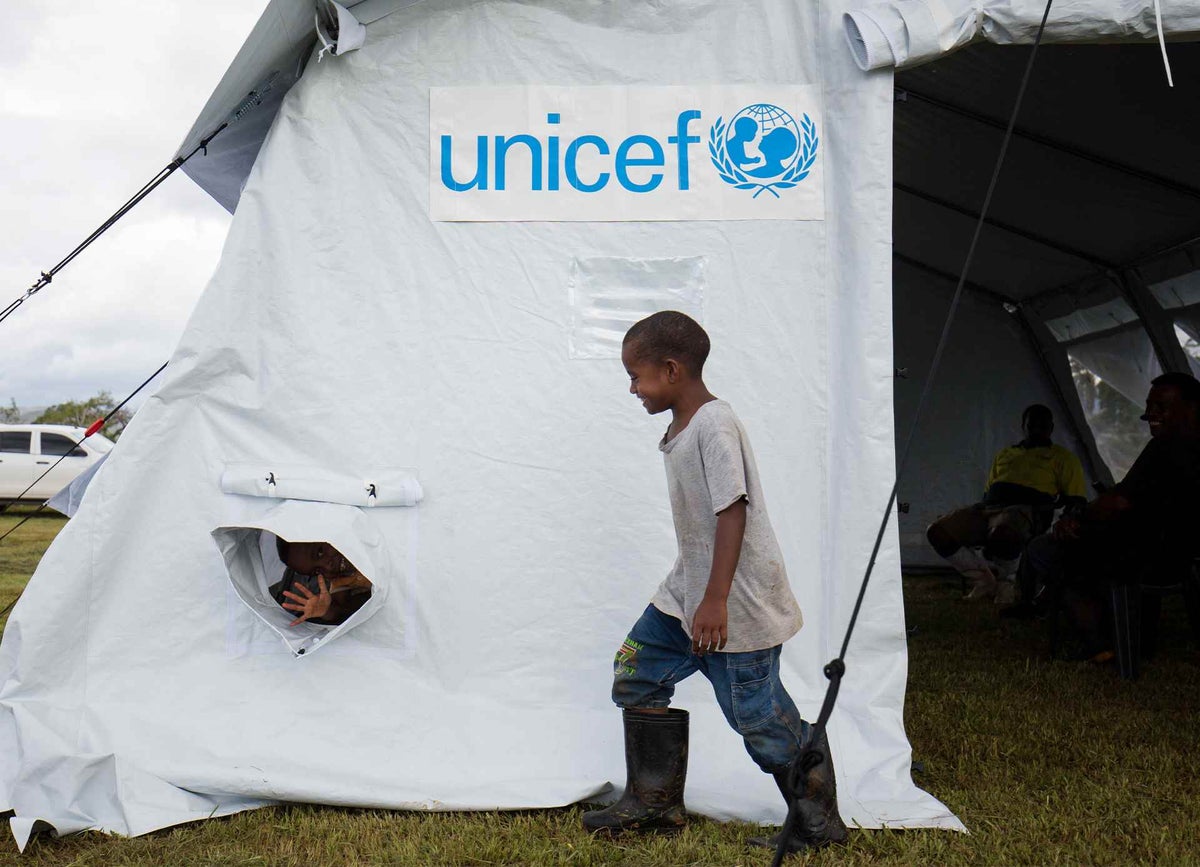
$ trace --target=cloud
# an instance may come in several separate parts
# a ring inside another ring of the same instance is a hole
[[[0,307],[21,294],[41,272],[61,259],[173,157],[176,148],[265,7],[267,0],[207,0],[202,4],[163,0],[156,4],[118,0],[97,4],[55,1],[18,5],[6,22],[18,47],[0,56],[4,86],[0,91],[0,171],[7,206],[0,213]],[[123,397],[171,353],[197,297],[214,269],[230,217],[179,171],[0,326],[0,403],[37,405],[87,397],[103,388]]]

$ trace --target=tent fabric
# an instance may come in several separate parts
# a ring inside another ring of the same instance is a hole
[[[260,18],[243,47],[213,93],[177,151],[177,157],[189,155],[203,141],[225,126],[202,154],[197,154],[183,164],[183,171],[231,213],[235,209],[246,179],[257,157],[264,139],[288,91],[301,76],[315,38],[312,3],[273,0]]]
[[[1082,365],[1109,384],[1135,405],[1141,404],[1149,390],[1151,381],[1163,372],[1145,329],[1137,328],[1088,340],[1072,345],[1070,349],[1071,354]]]
[[[1196,213],[1200,195],[1200,175],[1189,125],[1180,120],[1196,112],[1196,95],[1185,87],[1167,88],[1154,44],[1044,45],[1039,53],[969,278],[972,285],[1034,309],[1046,321],[1123,296],[1119,273],[1135,269],[1151,285],[1197,269],[1195,257],[1171,257],[1171,251],[1192,246],[1200,234]],[[895,254],[957,278],[1028,55],[1026,50],[983,44],[896,74],[894,120]],[[1171,44],[1173,69],[1181,80],[1200,77],[1200,43]],[[1151,266],[1162,258],[1172,270],[1159,274]]]
[[[1200,183],[1188,125],[1170,120],[1196,114],[1186,86],[1168,90],[1156,45],[1060,46],[1051,43],[1122,39],[1149,40],[1154,36],[1153,4],[1058,0],[1048,24],[1047,44],[1041,52],[993,212],[996,223],[985,233],[973,280],[1047,318],[1120,296],[1114,281],[1093,275],[1135,265],[1150,284],[1195,270],[1200,261],[1188,241],[1200,235],[1194,220]],[[955,277],[965,245],[1024,57],[978,40],[1017,44],[1032,41],[1043,7],[1039,2],[938,3],[910,1],[851,3],[845,23],[849,30],[887,33],[887,52],[875,51],[871,66],[893,59],[906,69],[897,78],[895,152],[897,253]],[[183,166],[192,178],[232,212],[270,124],[313,43],[309,0],[274,0],[180,148],[184,154],[223,120],[235,119],[208,150]],[[1199,13],[1192,3],[1169,3],[1163,11],[1172,67],[1181,83],[1196,78],[1196,46],[1173,40],[1192,38]],[[410,4],[412,0],[367,0],[347,6],[367,24]],[[975,47],[939,60],[939,52],[972,43]],[[1103,298],[1088,302],[1081,293],[1095,293],[1098,281]],[[286,64],[277,58],[280,41],[288,47]],[[265,95],[246,101],[264,83],[270,83]],[[1110,372],[1123,380],[1128,370]]]
[[[862,4],[846,13],[844,23],[847,39],[856,61],[864,70],[891,67],[901,69],[926,63],[980,39],[997,44],[1027,44],[1034,41],[1046,4],[1041,0],[886,0]],[[1091,42],[1121,40],[1155,40],[1159,32],[1155,1],[1125,2],[1121,0],[1057,0],[1052,7],[1044,35],[1045,42]],[[1162,3],[1162,33],[1169,37],[1193,39],[1200,34],[1200,10],[1188,3]]]
[[[82,500],[84,493],[94,477],[108,458],[108,452],[83,472],[78,475],[67,485],[47,501],[46,505],[66,516],[71,517],[77,512]]]
[[[609,701],[612,655],[676,554],[658,442],[664,422],[639,409],[618,358],[570,358],[572,263],[704,259],[703,320],[714,340],[705,378],[732,403],[751,433],[775,529],[808,625],[784,648],[784,678],[806,717],[815,718],[826,684],[820,670],[839,648],[894,475],[891,332],[891,74],[863,75],[843,47],[839,5],[773,1],[678,6],[463,1],[410,6],[371,24],[363,48],[308,65],[283,100],[242,193],[222,257],[153,398],[143,407],[35,573],[0,643],[0,808],[12,808],[18,841],[38,818],[64,832],[90,828],[132,833],[279,800],[411,809],[511,809],[560,805],[610,792],[624,780],[620,717]],[[825,220],[632,223],[441,223],[427,217],[429,88],[486,83],[678,83],[681,68],[697,81],[809,83],[822,93]],[[906,656],[896,525],[887,534],[846,662],[848,671],[830,727],[844,818],[865,827],[963,827],[945,807],[913,785],[903,720]],[[260,594],[283,512],[333,541],[360,545],[379,586],[389,588],[370,618],[302,655],[265,620]],[[688,806],[716,818],[781,821],[784,809],[771,780],[754,767],[699,677],[675,695],[693,714]],[[377,466],[407,466],[425,494],[416,506],[364,507],[225,493],[220,476],[227,464],[322,466],[340,478],[369,479]],[[297,754],[281,733],[339,732],[337,756]]]
[[[271,0],[244,44],[177,150],[177,158],[189,154],[204,140],[223,126],[218,136],[211,141],[203,155],[194,157],[182,166],[185,173],[232,214],[262,144],[288,90],[298,81],[317,39],[313,0]],[[357,23],[366,25],[424,0],[362,0],[341,4]]]

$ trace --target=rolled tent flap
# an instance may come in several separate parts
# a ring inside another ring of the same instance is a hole
[[[842,24],[854,58],[863,71],[887,67],[904,68],[927,62],[981,38],[997,44],[1028,44],[1034,40],[1045,9],[1045,0],[891,0],[868,3],[844,13]],[[1160,33],[1153,0],[1128,3],[1117,0],[1070,0],[1055,3],[1048,18],[1044,38],[1048,42],[1089,42],[1157,39]],[[1172,37],[1193,36],[1200,32],[1200,10],[1172,3],[1161,23],[1161,34]]]
[[[971,42],[977,34],[978,11],[976,3],[960,2],[939,2],[931,3],[904,1],[877,3],[846,13],[843,21],[848,42],[855,60],[864,71],[892,66],[901,68],[933,59]]]
[[[221,476],[221,489],[226,493],[258,497],[299,500],[367,507],[386,506],[415,506],[423,497],[423,489],[411,470],[399,468],[385,468],[360,477],[332,471],[325,468],[282,464],[230,463]]]
[[[352,13],[343,6],[333,0],[317,0],[316,21],[316,31],[322,46],[319,57],[323,57],[327,52],[333,55],[342,55],[359,48],[366,42],[366,27],[358,21]]]

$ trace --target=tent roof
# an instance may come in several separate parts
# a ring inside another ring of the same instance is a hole
[[[1150,42],[1108,45],[1043,45],[970,277],[971,288],[1009,301],[1036,299],[1046,319],[1073,311],[1084,297],[1096,305],[1118,294],[1110,273],[1133,266],[1151,266],[1146,279],[1159,281],[1200,267],[1191,247],[1200,236],[1200,165],[1194,159],[1188,121],[1199,104],[1194,83],[1200,79],[1200,47],[1188,41],[1171,44],[1170,57],[1177,87],[1167,87],[1157,44]],[[980,44],[896,74],[894,238],[897,265],[953,280],[960,270],[1029,48]],[[179,148],[184,155],[225,122],[229,125],[207,150],[184,165],[185,172],[231,212],[235,207],[243,184],[284,95],[302,73],[315,41],[312,0],[272,0]],[[370,23],[422,0],[345,0],[360,21]]]
[[[973,282],[1011,298],[1024,299],[1151,258],[1200,237],[1196,204],[1200,197],[1200,165],[1195,162],[1186,121],[1195,109],[1200,52],[1193,43],[1175,43],[1169,54],[1179,87],[1167,88],[1156,44],[1045,46],[1039,58],[973,273]],[[896,252],[900,261],[955,275],[960,267],[1028,49],[984,44],[897,74],[895,162]],[[231,211],[281,99],[302,72],[315,38],[312,0],[272,0],[178,150],[185,154],[226,121],[231,125],[184,171]],[[421,0],[348,0],[344,4],[367,24]]]
[[[1157,44],[1046,45],[1041,48],[970,276],[975,288],[1021,302],[1035,297],[1045,304],[1056,296],[1117,290],[1109,273],[1155,262],[1167,251],[1185,250],[1200,237],[1200,165],[1195,161],[1190,120],[1200,103],[1194,83],[1200,75],[1200,46],[1192,42],[1171,45],[1170,56],[1177,87],[1168,88]],[[956,277],[961,267],[1030,48],[982,44],[896,75],[894,168],[895,254],[900,265]],[[1190,257],[1181,257],[1151,278],[1157,280],[1198,267]]]
[[[184,172],[231,213],[236,206],[242,187],[286,92],[299,78],[316,42],[314,0],[271,0],[179,147],[177,156],[187,155],[224,123],[229,124],[201,155],[197,156],[184,165]],[[369,24],[398,10],[418,4],[424,0],[341,0],[341,5],[351,9],[360,22]]]

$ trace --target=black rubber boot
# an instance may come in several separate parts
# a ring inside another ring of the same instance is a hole
[[[670,833],[681,830],[687,824],[683,797],[687,764],[689,713],[683,710],[669,709],[665,713],[634,709],[623,709],[627,780],[623,796],[609,808],[583,813],[583,825],[588,831],[614,833],[626,831]]]
[[[833,844],[844,844],[848,838],[848,832],[840,816],[837,805],[836,780],[832,758],[824,732],[820,739],[811,747],[823,756],[823,761],[808,773],[797,793],[799,797],[795,822],[786,850],[791,853]],[[792,798],[788,782],[789,770],[773,774],[777,786],[789,806]],[[750,845],[777,848],[781,831],[769,838],[763,837],[749,838]]]

